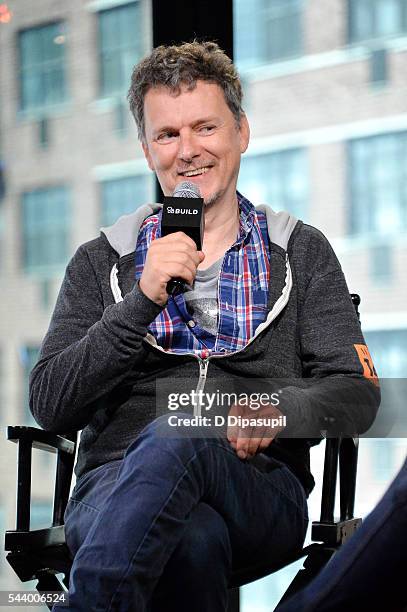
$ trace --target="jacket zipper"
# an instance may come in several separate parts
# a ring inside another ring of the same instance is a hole
[[[203,358],[190,352],[180,353],[176,353],[176,355],[187,355],[197,359],[199,364],[199,374],[198,383],[195,391],[197,400],[194,406],[194,416],[201,416],[202,407],[202,403],[199,398],[205,387],[210,359],[221,359],[237,353],[247,348],[265,328],[267,328],[283,309],[287,302],[291,291],[292,281],[291,269],[289,264],[288,255],[286,255],[286,272],[285,285],[283,289],[282,294],[274,305],[272,309],[268,314],[266,321],[259,325],[253,337],[249,340],[245,346],[233,352],[222,355],[213,355]],[[110,280],[113,293],[116,303],[123,300],[118,282],[118,267],[115,263],[111,271]],[[147,333],[145,339],[154,349],[169,354],[157,344],[153,334]]]
[[[203,358],[197,356],[199,364],[199,377],[197,386],[195,392],[197,399],[194,405],[194,416],[201,416],[202,409],[201,392],[203,392],[206,383],[207,373],[209,365],[209,358],[201,359]]]

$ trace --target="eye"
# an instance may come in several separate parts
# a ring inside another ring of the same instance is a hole
[[[177,137],[178,134],[174,131],[167,131],[160,133],[157,137],[157,141],[167,141]]]
[[[207,134],[212,132],[215,128],[215,126],[210,124],[211,125],[204,125],[199,128],[199,131],[202,133]]]

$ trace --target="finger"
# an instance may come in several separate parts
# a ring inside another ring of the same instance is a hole
[[[161,282],[165,283],[172,278],[176,278],[180,277],[191,284],[194,282],[196,275],[196,267],[192,261],[185,254],[179,253],[170,253],[166,260],[159,258],[150,259],[148,266],[146,265],[145,270],[149,270],[149,274],[156,279],[161,279]]]
[[[247,428],[243,429],[239,428],[239,433],[236,447],[237,455],[242,459],[246,459],[249,453],[248,452],[250,443],[252,428]]]
[[[239,433],[239,427],[236,425],[228,425],[226,433],[227,438],[235,449]],[[238,406],[232,405],[229,410],[228,416],[238,416],[239,412]],[[228,420],[229,423],[229,417]]]
[[[252,457],[258,452],[263,439],[263,436],[266,432],[266,427],[257,426],[252,428],[251,435],[248,446],[247,451],[249,457]]]
[[[192,274],[196,275],[197,266],[200,261],[195,261],[197,256],[191,256],[186,253],[173,252],[175,253],[166,253],[165,258],[163,256],[161,267],[165,268],[169,265],[177,265],[188,268]]]
[[[180,262],[183,261],[192,263],[195,270],[205,257],[204,253],[201,251],[197,251],[195,244],[193,249],[191,246],[184,243],[179,243],[176,242],[168,244],[169,243],[160,244],[153,249],[150,245],[151,252],[150,257],[152,256],[168,261],[169,257]]]
[[[177,231],[155,240],[155,242],[159,244],[160,242],[168,244],[171,243],[176,243],[180,245],[184,245],[188,247],[196,249],[196,244],[194,240],[189,236],[185,233],[181,231]]]
[[[168,276],[168,280],[176,278],[180,278],[185,281],[188,285],[192,286],[194,282],[196,274],[195,270],[191,270],[189,266],[184,265],[180,264],[174,264],[168,267],[166,271]]]

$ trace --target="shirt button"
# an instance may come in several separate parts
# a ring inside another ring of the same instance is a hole
[[[195,323],[193,320],[189,320],[191,321],[188,321],[187,325],[191,328],[195,327],[196,324]]]

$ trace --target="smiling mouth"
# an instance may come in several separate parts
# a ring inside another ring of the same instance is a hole
[[[208,172],[211,167],[212,166],[206,166],[200,168],[183,172],[180,172],[179,174],[186,177],[192,177],[204,174]]]

